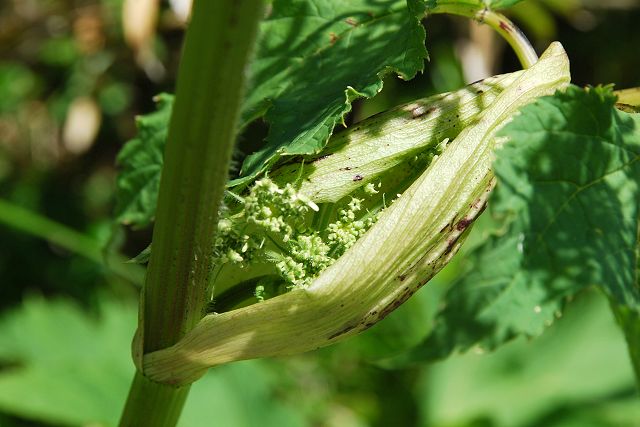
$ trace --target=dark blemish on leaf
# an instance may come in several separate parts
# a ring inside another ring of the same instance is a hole
[[[464,218],[458,222],[455,227],[458,231],[462,231],[466,229],[472,222],[472,220],[467,218]]]
[[[342,329],[328,337],[329,340],[333,339],[337,337],[345,334],[354,329],[357,325],[347,325]]]
[[[349,167],[344,167],[339,169],[341,171],[349,171],[353,168]]]
[[[480,89],[476,91],[476,94],[483,94],[484,92],[484,91]]]
[[[460,236],[457,236],[453,238],[448,240],[447,243],[447,247],[444,252],[444,255],[448,255],[453,249]]]
[[[444,255],[445,255],[449,254],[452,250],[455,243],[455,240],[451,240],[449,241],[448,242],[447,247],[445,251],[444,250]]]
[[[400,274],[402,275],[397,276],[398,280],[402,282],[403,281],[406,279],[406,275],[404,274]]]
[[[418,288],[412,290],[405,286],[405,289],[397,298],[384,308],[380,312],[380,316],[379,314],[378,320],[382,320],[406,301]]]
[[[323,160],[333,155],[333,153],[329,154],[323,155],[314,160],[314,162]]]
[[[348,24],[354,27],[358,25],[358,23],[355,19],[351,18],[348,18],[344,21]]]
[[[399,304],[397,301],[393,301],[392,303],[387,306],[383,309],[382,309],[378,318],[379,320],[383,320],[385,318],[393,311],[400,306],[401,302]]]
[[[331,32],[330,34],[329,32],[330,43],[331,45],[336,44],[334,43],[338,40],[338,36],[335,33]]]
[[[507,32],[511,32],[511,28],[506,22],[502,21],[500,21],[499,25],[501,29],[502,29]]]
[[[475,200],[471,206],[471,207],[476,209],[482,206],[484,201],[483,200],[482,198],[479,198]]]
[[[412,114],[412,118],[418,118],[423,116],[428,115],[436,111],[437,109],[436,107],[432,107],[428,109],[427,109],[423,106],[417,106],[416,108],[412,109],[411,114]]]
[[[363,176],[359,175],[355,175],[353,178],[354,183],[356,181],[361,181],[363,178]]]

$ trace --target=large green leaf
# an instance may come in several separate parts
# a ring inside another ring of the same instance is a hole
[[[107,297],[102,299],[99,313],[89,314],[71,302],[31,297],[22,306],[0,316],[0,413],[58,425],[83,426],[116,426],[124,405],[134,370],[130,349],[136,321],[136,305],[116,302]],[[308,415],[291,396],[284,396],[285,385],[294,381],[283,364],[260,361],[250,361],[221,367],[210,372],[193,386],[179,425],[184,426],[210,426],[214,420],[216,424],[233,427],[274,426],[296,427],[311,424]]]
[[[589,285],[598,285],[618,304],[628,307],[637,307],[640,300],[636,277],[640,167],[640,116],[619,112],[614,108],[615,98],[607,88],[581,89],[571,86],[566,92],[543,98],[523,109],[520,115],[502,130],[501,135],[511,140],[497,154],[495,165],[498,184],[490,202],[491,212],[507,221],[502,229],[472,255],[472,266],[464,277],[447,295],[445,308],[438,317],[434,333],[409,355],[408,359],[431,359],[445,356],[455,349],[466,349],[475,345],[492,348],[517,335],[536,336],[561,312],[564,298],[572,295]]]
[[[382,76],[394,72],[404,79],[410,79],[420,70],[427,55],[424,45],[425,33],[419,21],[425,8],[419,0],[356,1],[326,0],[307,0],[285,1],[276,0],[271,7],[269,16],[262,22],[256,54],[249,69],[250,83],[242,110],[241,126],[265,114],[270,127],[266,143],[259,151],[247,157],[242,168],[243,179],[249,179],[265,169],[282,155],[317,153],[326,143],[334,128],[351,109],[351,102],[357,97],[372,97],[382,89]],[[116,214],[119,221],[139,226],[149,225],[155,212],[164,145],[171,108],[171,97],[164,95],[159,98],[159,111],[138,119],[138,137],[126,144],[118,157],[121,170],[118,181],[118,203]]]
[[[4,365],[0,373],[0,411],[30,419],[65,425],[115,425],[119,412],[123,406],[129,383],[134,371],[128,349],[136,316],[133,305],[108,304],[104,306],[99,320],[84,313],[75,305],[64,301],[48,302],[41,298],[31,298],[26,301],[20,309],[4,315],[0,322],[0,362]]]
[[[563,425],[596,427],[633,426],[640,412],[638,397],[634,392],[632,369],[626,356],[624,339],[616,327],[605,297],[596,291],[582,293],[567,309],[565,315],[541,337],[535,340],[517,339],[491,353],[469,352],[429,366],[418,381],[418,399],[422,400],[424,414],[420,425],[439,426],[476,426],[509,427],[558,426]],[[618,411],[615,417],[605,414],[615,406]]]
[[[241,171],[244,176],[253,177],[282,155],[317,153],[325,145],[334,128],[351,108],[351,100],[360,97],[372,97],[382,89],[382,76],[393,72],[405,79],[410,79],[422,68],[426,53],[424,46],[425,32],[418,19],[424,10],[417,0],[401,1],[396,0],[379,2],[331,0],[315,1],[300,0],[296,1],[275,1],[270,15],[263,23],[251,74],[254,81],[243,109],[245,120],[250,119],[266,108],[266,119],[271,125],[266,144],[262,149],[246,158]]]

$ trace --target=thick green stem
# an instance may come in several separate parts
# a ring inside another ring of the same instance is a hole
[[[245,69],[262,14],[262,0],[196,0],[193,5],[191,21],[187,31],[178,77],[175,102],[170,123],[153,237],[153,248],[146,276],[138,333],[133,352],[137,356],[173,345],[203,317],[207,299],[207,288],[212,267],[212,249],[218,210],[226,183],[246,74]],[[179,388],[150,382],[138,374],[133,384],[121,422],[122,426],[138,426],[142,425],[173,426],[188,392],[188,385]],[[149,424],[150,407],[157,418],[157,423]]]
[[[49,219],[29,210],[0,199],[0,222],[21,231],[43,239],[68,251],[85,257],[101,265],[114,274],[136,285],[142,285],[144,274],[144,269],[138,265],[126,263],[127,258],[117,254],[111,253],[104,255],[101,243],[88,236],[71,229],[64,225]]]
[[[538,57],[530,42],[521,30],[507,18],[502,14],[484,8],[480,9],[474,5],[468,5],[456,3],[450,4],[444,2],[439,4],[434,8],[429,10],[429,14],[449,14],[458,15],[477,20],[478,22],[487,24],[499,33],[509,44],[517,56],[523,68],[528,68],[537,62]]]
[[[174,426],[176,425],[189,392],[190,386],[178,388],[160,386],[156,383],[148,379],[137,371],[130,389],[126,407],[122,418],[121,425],[140,426]]]

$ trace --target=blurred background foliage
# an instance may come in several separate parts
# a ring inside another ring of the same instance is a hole
[[[139,271],[119,271],[100,261],[102,253],[116,251],[131,258],[149,243],[151,233],[114,227],[112,220],[116,152],[135,132],[134,116],[152,111],[154,94],[173,90],[188,2],[177,0],[3,0],[0,11],[0,426],[99,426],[116,424],[133,372],[129,349],[135,323]],[[536,341],[517,340],[488,355],[476,350],[432,365],[405,366],[398,355],[427,336],[443,293],[455,277],[461,253],[448,268],[395,313],[364,334],[341,345],[297,357],[243,362],[216,368],[194,386],[181,423],[185,426],[474,426],[640,426],[640,409],[624,344],[602,296],[590,290],[571,303],[566,315]],[[640,0],[526,0],[508,12],[541,52],[551,40],[561,40],[570,57],[575,84],[615,83],[617,88],[640,86],[640,30]],[[375,99],[356,102],[349,123],[409,100],[453,89],[480,78],[518,68],[516,58],[489,29],[461,19],[439,16],[426,19],[427,45],[431,58],[423,74],[409,82],[387,77],[384,90]],[[254,123],[240,138],[247,153],[267,132],[263,123]],[[475,228],[470,245],[482,239],[484,218]],[[46,223],[32,212],[55,221]]]

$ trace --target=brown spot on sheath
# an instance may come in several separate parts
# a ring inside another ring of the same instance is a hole
[[[381,310],[378,319],[378,321],[380,321],[387,317],[390,313],[399,307],[402,303],[402,301],[396,300],[391,303]]]
[[[402,282],[403,281],[406,279],[406,275],[404,274],[400,274],[402,275],[397,276],[398,280]]]
[[[328,337],[329,340],[336,338],[339,336],[343,335],[354,329],[358,325],[347,325],[342,329]]]
[[[480,94],[484,93],[484,91],[479,89],[479,90],[476,91],[476,94]]]
[[[437,107],[426,108],[423,106],[417,106],[411,110],[411,114],[414,119],[428,115],[436,111],[437,111]]]
[[[353,177],[353,181],[355,181],[353,182],[360,181],[364,178],[363,177],[362,175],[356,175]]]
[[[467,218],[464,218],[458,222],[455,227],[458,231],[462,231],[466,229],[472,222],[472,220]]]
[[[407,287],[405,287],[403,292],[393,301],[388,305],[381,310],[378,317],[378,321],[382,320],[406,301],[417,289],[410,289]]]
[[[344,167],[339,169],[341,171],[349,171],[353,168],[349,167]]]
[[[329,33],[330,40],[330,44],[333,45],[338,40],[338,36],[334,33],[333,32]]]
[[[358,25],[358,23],[355,19],[351,18],[347,18],[346,20],[345,18],[345,22],[350,25],[354,27]]]
[[[447,241],[447,247],[444,252],[444,255],[448,255],[453,249],[453,248],[458,240],[458,238],[461,236],[457,236]]]
[[[331,156],[334,153],[323,155],[315,159],[314,162],[323,160]]]
[[[484,202],[482,198],[479,198],[474,201],[474,202],[469,205],[470,208],[474,209],[478,209]]]
[[[499,25],[501,29],[502,29],[507,32],[511,32],[511,28],[506,22],[502,21],[500,21]]]

